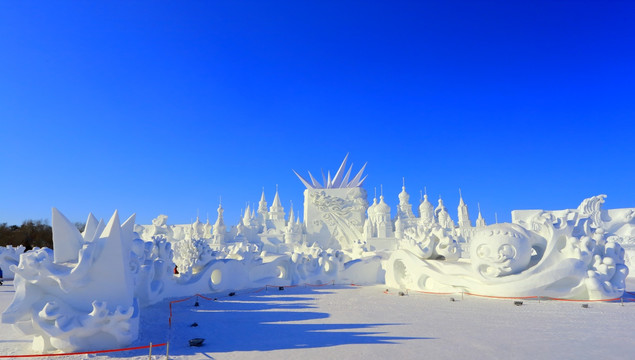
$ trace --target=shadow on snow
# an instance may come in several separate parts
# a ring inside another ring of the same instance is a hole
[[[265,351],[289,349],[315,348],[354,344],[398,344],[400,341],[431,338],[415,337],[402,337],[382,335],[381,328],[388,325],[401,325],[385,323],[295,323],[295,322],[326,319],[330,317],[328,313],[313,311],[315,297],[331,294],[328,290],[335,287],[324,288],[299,287],[280,291],[276,289],[249,294],[239,294],[234,297],[219,298],[218,301],[198,300],[200,306],[194,307],[195,299],[173,304],[173,321],[171,330],[167,330],[167,302],[162,302],[145,309],[142,313],[140,338],[138,343],[145,344],[170,339],[170,355],[202,354],[200,352],[221,353],[240,351]],[[190,347],[187,342],[193,338],[205,338],[203,347]],[[165,328],[164,339],[156,339],[157,333],[157,328]],[[156,349],[154,353],[165,354],[165,349]],[[356,288],[344,287],[355,292]],[[194,322],[198,326],[191,326]]]

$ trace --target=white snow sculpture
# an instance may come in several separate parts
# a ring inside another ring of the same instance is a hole
[[[3,277],[5,279],[14,279],[14,274],[12,270],[11,271],[12,266],[17,266],[19,262],[19,258],[21,254],[25,251],[25,247],[21,245],[16,248],[10,245],[5,247],[0,247],[0,269],[2,269]]]
[[[573,299],[610,299],[622,296],[625,288],[624,281],[629,271],[624,262],[624,251],[618,243],[616,236],[607,237],[599,205],[603,202],[603,196],[586,199],[578,210],[568,210],[560,212],[530,211],[515,214],[516,225],[507,223],[478,227],[470,241],[470,261],[457,262],[428,260],[417,251],[399,250],[393,253],[387,263],[386,282],[389,286],[440,292],[457,292],[462,291],[484,295],[515,297],[540,296]]]
[[[309,171],[310,182],[296,173],[298,177],[306,187],[304,194],[304,215],[306,230],[306,238],[309,243],[318,243],[322,248],[349,249],[362,237],[365,213],[368,206],[366,191],[361,187],[366,177],[362,177],[365,166],[349,181],[352,169],[352,165],[345,174],[345,170],[348,154],[332,179],[329,171],[328,176],[324,177],[324,185],[320,184]]]
[[[3,313],[1,319],[5,323],[12,323],[25,334],[34,335],[33,349],[38,352],[57,350],[70,351],[114,348],[128,345],[138,337],[139,310],[133,295],[133,279],[130,269],[130,255],[134,215],[121,226],[117,211],[102,230],[97,221],[90,214],[84,236],[79,233],[75,226],[54,208],[52,220],[55,252],[47,248],[34,250],[21,255],[19,265],[12,268],[15,273],[14,285],[16,293],[12,303]]]
[[[405,231],[402,239],[399,244],[399,248],[408,250],[414,253],[419,257],[423,259],[433,259],[456,260],[460,257],[461,253],[460,247],[456,238],[445,229],[438,224],[433,224],[427,227],[422,226],[410,228]]]
[[[176,242],[174,246],[174,255],[173,262],[177,265],[179,273],[183,275],[200,272],[206,265],[214,259],[212,250],[208,242],[203,239],[189,238]]]
[[[164,236],[154,236],[151,241],[144,241],[138,238],[134,239],[132,243],[131,260],[130,264],[135,280],[135,295],[140,306],[144,307],[155,303],[163,299],[166,295],[165,289],[173,280],[175,264],[172,260],[173,256],[171,245]]]

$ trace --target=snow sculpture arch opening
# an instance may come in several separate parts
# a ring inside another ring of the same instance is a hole
[[[212,284],[218,286],[222,281],[222,271],[219,269],[215,269],[212,273],[211,278]]]

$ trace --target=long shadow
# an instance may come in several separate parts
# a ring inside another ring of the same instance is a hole
[[[314,297],[331,293],[327,288],[296,288],[283,291],[272,291],[249,294],[209,301],[200,299],[198,307],[194,306],[195,299],[173,305],[173,320],[172,327],[166,335],[170,342],[170,355],[189,355],[207,353],[224,353],[238,351],[265,351],[289,349],[316,348],[350,344],[396,344],[409,340],[432,339],[423,337],[402,337],[385,335],[381,328],[388,325],[403,325],[384,323],[295,323],[301,321],[325,319],[329,317],[328,313],[315,311]],[[157,328],[166,328],[166,320],[156,315],[168,304],[164,302],[142,310],[140,343],[146,344],[150,341],[163,341],[163,339],[149,339],[157,336]],[[190,347],[187,342],[193,338],[205,338],[203,347]],[[349,287],[347,291],[355,291],[358,289]]]

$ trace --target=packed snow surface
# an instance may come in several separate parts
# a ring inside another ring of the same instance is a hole
[[[218,301],[198,300],[200,307],[193,306],[197,298],[173,304],[173,327],[168,329],[169,301],[177,299],[167,299],[150,306],[141,313],[140,336],[132,345],[137,346],[170,341],[170,359],[326,359],[384,359],[447,358],[493,359],[630,358],[635,348],[629,329],[635,321],[635,302],[580,302],[524,300],[522,306],[515,306],[513,300],[497,300],[458,295],[435,295],[412,292],[401,297],[393,288],[385,294],[386,286],[325,285],[317,287],[304,286],[243,290],[230,297],[227,293],[207,294]],[[32,337],[21,335],[9,324],[0,324],[0,355],[31,354]],[[148,359],[147,349],[127,352],[92,355],[60,356],[55,359]],[[0,287],[0,310],[6,309],[14,294],[12,280]],[[194,338],[204,338],[203,347],[189,347],[188,340]],[[152,349],[154,358],[165,359],[165,347]],[[635,279],[628,278],[627,289],[635,289]]]

